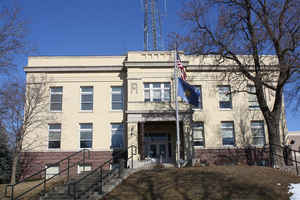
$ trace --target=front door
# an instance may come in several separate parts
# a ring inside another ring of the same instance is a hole
[[[168,144],[166,143],[161,143],[157,142],[155,143],[151,143],[147,145],[148,147],[146,151],[147,152],[146,155],[152,159],[154,159],[160,162],[165,163],[165,162],[169,162],[170,159],[168,155],[169,155],[168,150]]]

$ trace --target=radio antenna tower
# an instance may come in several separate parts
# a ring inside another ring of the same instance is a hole
[[[144,6],[144,49],[145,51],[150,50],[163,50],[164,47],[163,42],[163,33],[162,29],[163,23],[163,18],[166,14],[166,1],[168,0],[143,0]],[[151,1],[151,6],[149,6],[149,1]],[[150,30],[149,28],[149,23],[151,26]],[[148,16],[150,12],[151,16]],[[160,11],[163,10],[163,12]]]

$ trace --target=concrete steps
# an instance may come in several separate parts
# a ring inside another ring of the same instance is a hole
[[[96,200],[100,199],[105,195],[111,191],[125,179],[131,174],[137,171],[136,169],[123,169],[121,176],[120,177],[118,171],[114,171],[111,175],[111,176],[106,177],[103,181],[102,189],[102,193],[99,193],[99,191],[98,176],[93,176],[93,175],[88,177],[78,184],[76,189],[77,189],[79,196],[76,200]],[[55,186],[52,190],[48,192],[42,197],[40,197],[40,200],[73,200],[74,198],[73,196],[68,194],[68,189],[69,185],[67,184],[70,184],[85,175],[86,174],[83,174],[75,178],[70,179],[70,182],[63,185]],[[73,192],[73,188],[71,185],[70,190],[71,195]],[[104,171],[105,174],[109,171]]]

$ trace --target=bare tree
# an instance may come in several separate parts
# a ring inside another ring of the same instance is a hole
[[[234,82],[236,92],[249,92],[243,88],[249,84],[254,85],[256,90],[253,94],[256,95],[261,110],[267,125],[270,144],[280,144],[280,118],[282,110],[283,101],[282,99],[284,86],[299,66],[300,16],[300,1],[296,0],[278,0],[274,1],[260,0],[189,0],[183,7],[181,14],[182,19],[188,27],[189,32],[184,35],[175,34],[173,38],[177,39],[184,50],[191,54],[206,55],[214,55],[215,60],[218,64],[227,62],[227,66],[223,68],[225,77],[229,81]],[[270,104],[264,94],[264,90],[271,90],[274,95],[274,101]],[[279,153],[277,149],[272,148],[271,155],[274,164],[281,164],[274,160],[274,152]],[[262,55],[271,54],[275,57]]]
[[[15,66],[14,61],[15,55],[25,53],[29,50],[27,42],[25,38],[27,32],[26,27],[26,23],[24,19],[21,15],[21,10],[18,6],[12,7],[4,7],[3,4],[0,7],[0,73],[6,72],[11,68],[9,67]]]
[[[0,114],[0,123],[5,129],[9,136],[10,141],[13,148],[13,158],[11,178],[11,184],[15,183],[16,179],[16,172],[21,155],[22,151],[24,151],[36,148],[39,144],[37,143],[40,138],[27,138],[28,134],[34,129],[44,126],[49,118],[46,114],[48,107],[48,93],[47,89],[46,84],[43,80],[39,81],[34,81],[32,84],[28,83],[25,87],[25,83],[15,82],[7,83],[0,92],[0,103],[4,108]],[[24,145],[24,137],[26,140],[26,145]]]

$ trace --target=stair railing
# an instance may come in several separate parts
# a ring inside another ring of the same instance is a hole
[[[73,197],[74,200],[76,200],[80,198],[81,194],[84,194],[89,191],[96,185],[97,185],[99,195],[103,192],[103,188],[104,182],[107,178],[111,177],[114,175],[118,175],[118,177],[121,177],[122,172],[126,162],[126,168],[131,166],[132,169],[133,167],[133,160],[134,154],[135,156],[137,152],[136,150],[136,146],[132,145],[126,149],[118,151],[113,154],[112,158],[106,161],[105,162],[77,180],[68,184],[68,194]],[[88,187],[83,190],[79,190],[79,184],[85,180],[89,177],[94,177],[96,176],[97,177],[95,182],[90,184]],[[128,166],[128,161],[131,161],[131,165]]]
[[[37,188],[41,185],[43,185],[43,189],[42,192],[45,193],[46,191],[46,186],[47,182],[56,177],[60,175],[64,172],[67,172],[67,182],[69,181],[70,175],[70,169],[79,164],[79,163],[83,163],[85,167],[86,159],[86,152],[89,160],[90,156],[90,151],[87,149],[83,149],[70,155],[54,163],[49,164],[47,167],[35,173],[30,176],[25,178],[17,183],[13,184],[6,185],[5,190],[5,197],[10,198],[10,200],[16,200],[21,198],[21,197]],[[42,178],[41,182],[40,182],[26,190],[16,196],[15,195],[15,187],[20,184],[31,180],[35,177],[40,175]],[[46,173],[48,168],[59,165],[64,161],[66,161],[67,159],[67,167],[62,170],[59,170],[59,173],[55,174],[48,178],[47,179]],[[77,162],[72,163],[71,165],[70,161],[73,157],[79,154],[80,153],[82,153],[82,159]],[[9,193],[8,191],[9,186],[11,189]]]

